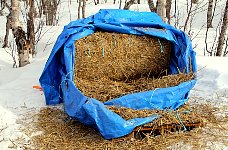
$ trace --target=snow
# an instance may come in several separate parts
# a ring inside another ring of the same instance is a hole
[[[76,1],[72,1],[70,5],[66,0],[61,3],[60,9],[58,26],[51,27],[49,26],[44,26],[42,33],[42,38],[37,45],[38,54],[35,58],[31,58],[31,63],[23,68],[12,68],[13,61],[11,56],[7,52],[9,49],[0,48],[0,146],[0,150],[11,149],[8,147],[12,147],[12,141],[22,137],[27,138],[24,134],[19,131],[20,124],[16,121],[24,114],[31,109],[37,110],[42,107],[45,107],[45,101],[43,93],[36,89],[32,88],[33,85],[39,85],[38,80],[50,53],[55,40],[62,30],[64,25],[77,18],[77,5]],[[195,88],[191,91],[190,102],[193,103],[210,103],[219,107],[225,106],[227,109],[228,101],[228,71],[227,67],[228,61],[228,57],[211,57],[203,56],[204,52],[204,48],[205,28],[201,30],[202,25],[201,18],[204,18],[205,12],[198,15],[198,22],[196,19],[193,30],[196,34],[200,30],[200,34],[193,40],[193,46],[196,45],[198,72],[198,80]],[[93,1],[87,1],[87,16],[95,13],[100,9],[115,8],[119,8],[119,1],[117,0],[117,4],[113,5],[112,2],[100,4],[95,6],[93,5]],[[5,26],[6,20],[4,16],[0,16],[0,47],[2,47],[2,45],[5,33]],[[130,10],[141,11],[149,11],[148,5],[144,4],[133,5]],[[213,41],[215,31],[211,31],[208,38],[211,41]],[[228,147],[219,147],[220,144],[215,144],[213,147],[217,149],[221,148],[228,149]],[[217,11],[218,13],[224,5],[220,5]],[[224,116],[227,116],[227,112],[222,112]],[[12,44],[12,35],[11,34],[10,39]],[[182,3],[183,7],[186,4]],[[208,144],[210,148],[212,145]],[[220,19],[216,19],[217,22]]]

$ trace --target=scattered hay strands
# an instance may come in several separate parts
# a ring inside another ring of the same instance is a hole
[[[65,113],[61,109],[57,108],[43,108],[38,114],[34,115],[38,120],[25,125],[33,126],[33,128],[29,128],[25,126],[23,131],[29,130],[29,134],[28,134],[31,138],[32,144],[29,149],[93,149],[122,149],[126,150],[133,149],[170,149],[174,148],[181,149],[185,149],[189,148],[196,149],[202,148],[200,149],[208,148],[210,142],[216,143],[221,143],[227,146],[227,132],[228,118],[226,117],[218,119],[213,114],[218,109],[208,105],[198,105],[193,107],[185,106],[177,110],[176,112],[181,112],[186,109],[191,110],[191,113],[199,115],[198,118],[200,120],[204,120],[205,126],[200,128],[196,128],[188,132],[165,132],[161,135],[155,136],[149,132],[143,132],[144,138],[137,138],[137,132],[135,132],[135,138],[132,136],[127,136],[116,139],[108,140],[103,139],[99,133],[92,128],[86,126],[81,123],[74,120],[69,119]],[[40,133],[42,134],[30,136],[34,133],[39,131],[43,131]],[[154,122],[154,124],[159,124],[159,122]],[[136,129],[138,131],[140,127]]]

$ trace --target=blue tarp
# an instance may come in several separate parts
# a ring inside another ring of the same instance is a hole
[[[159,110],[170,109],[174,110],[176,109],[187,101],[190,91],[196,83],[196,79],[186,82],[184,82],[175,87],[163,88],[137,93],[129,94],[103,103],[95,99],[87,97],[81,93],[75,85],[73,81],[75,50],[74,44],[76,40],[92,34],[98,30],[102,30],[121,33],[152,36],[168,40],[172,42],[174,48],[172,52],[170,68],[170,74],[175,74],[179,71],[189,73],[191,67],[194,73],[196,70],[195,52],[193,51],[191,42],[188,36],[183,32],[163,22],[159,16],[155,13],[149,12],[137,12],[125,10],[100,10],[98,13],[87,18],[74,21],[65,26],[62,32],[59,36],[54,46],[40,78],[40,83],[45,95],[47,105],[63,103],[65,112],[72,117],[87,125],[89,125],[95,128],[101,133],[104,138],[108,139],[120,137],[130,133],[135,127],[152,121],[158,118],[159,116],[155,114],[149,117],[143,118],[135,118],[130,120],[126,120],[104,107],[107,105],[112,105],[126,107],[134,109],[161,109]]]

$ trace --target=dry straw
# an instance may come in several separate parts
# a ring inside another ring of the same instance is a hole
[[[75,67],[75,76],[74,80],[76,85],[86,96],[98,99],[98,100],[103,102],[131,93],[155,89],[156,88],[164,88],[178,85],[193,78],[193,74],[184,74],[163,76],[168,74],[170,64],[172,45],[169,41],[147,36],[140,36],[124,34],[104,32],[98,32],[78,40],[75,44],[76,48]]]
[[[38,119],[29,124],[27,123],[23,132],[30,131],[26,133],[31,138],[32,144],[23,148],[32,149],[42,149],[46,150],[51,149],[59,149],[63,150],[68,149],[68,150],[77,149],[105,149],[103,150],[112,149],[122,149],[126,150],[133,149],[167,149],[167,147],[174,148],[175,143],[179,145],[178,149],[186,149],[183,147],[188,146],[193,149],[206,148],[207,146],[207,142],[211,140],[211,142],[220,142],[225,143],[227,138],[222,134],[227,134],[227,128],[224,126],[228,124],[228,118],[217,119],[213,114],[218,109],[208,105],[196,105],[195,107],[191,107],[186,105],[173,112],[167,111],[165,115],[164,112],[158,111],[154,112],[158,114],[165,117],[162,117],[153,123],[152,127],[150,123],[153,132],[161,123],[166,118],[168,122],[172,122],[177,123],[178,118],[173,116],[177,113],[181,114],[186,111],[190,111],[190,113],[183,115],[188,115],[188,118],[196,118],[193,120],[197,121],[201,120],[207,125],[203,128],[196,128],[188,132],[164,132],[159,135],[155,136],[152,132],[148,132],[144,133],[144,138],[136,138],[128,135],[117,139],[107,140],[103,139],[101,135],[96,131],[92,128],[85,125],[77,121],[70,119],[61,109],[57,108],[42,108],[40,112],[32,118]],[[185,116],[179,115],[186,125]],[[37,135],[37,131],[42,131],[42,133]],[[216,129],[217,133],[211,132]],[[136,129],[140,132],[140,127]]]

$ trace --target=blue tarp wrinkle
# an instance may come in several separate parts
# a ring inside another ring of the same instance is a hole
[[[147,91],[130,94],[102,103],[95,99],[87,97],[81,93],[79,89],[75,85],[73,81],[73,76],[75,52],[75,48],[74,43],[79,39],[90,35],[99,30],[129,34],[153,36],[161,39],[165,39],[173,43],[173,50],[171,58],[170,70],[170,74],[177,74],[179,71],[189,73],[190,69],[190,62],[193,72],[196,72],[196,65],[195,52],[193,51],[191,42],[188,36],[183,32],[163,22],[161,18],[156,13],[148,12],[137,12],[126,10],[117,10],[105,9],[98,12],[98,13],[87,18],[74,21],[65,26],[62,32],[59,36],[54,46],[47,62],[39,80],[45,95],[46,103],[48,105],[63,103],[65,112],[70,116],[89,126],[96,128],[104,138],[108,139],[120,137],[130,133],[136,127],[152,121],[158,118],[159,116],[155,114],[149,117],[143,118],[135,118],[130,120],[126,120],[106,108],[105,106],[110,105],[120,106],[135,109],[161,109],[159,110],[170,109],[174,110],[176,109],[187,101],[190,91],[196,83],[196,79],[186,82],[184,82],[175,87],[163,88]]]

